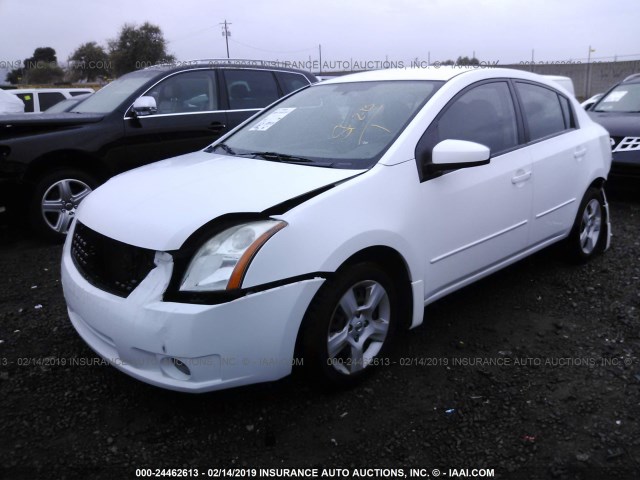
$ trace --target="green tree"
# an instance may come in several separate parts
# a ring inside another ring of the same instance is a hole
[[[23,68],[15,68],[17,69],[13,69],[6,74],[6,81],[14,85],[20,83],[23,77],[24,73],[24,72]]]
[[[25,73],[26,82],[33,84],[51,84],[57,82],[62,81],[64,77],[64,70],[56,64],[52,63],[38,62],[37,66],[26,70]]]
[[[109,56],[113,72],[117,76],[158,63],[167,63],[175,60],[174,56],[167,53],[166,48],[166,42],[160,27],[146,22],[140,28],[126,23],[122,28],[118,38],[109,41]]]
[[[94,81],[99,77],[104,77],[109,75],[110,71],[110,64],[109,57],[103,47],[94,42],[87,42],[78,47],[75,51],[69,58],[69,65],[70,75],[73,80],[85,79],[90,82]]]
[[[39,47],[34,50],[33,56],[24,60],[24,65],[22,69],[16,69],[21,71],[12,76],[16,78],[22,76],[25,83],[35,83],[40,84],[53,83],[62,80],[64,76],[64,72],[58,64],[55,50],[50,47]],[[15,74],[13,70],[9,75]]]
[[[480,62],[476,57],[470,58],[467,56],[463,57],[459,56],[456,62],[456,65],[467,66],[475,66],[480,65]]]
[[[57,59],[55,49],[48,47],[39,47],[34,50],[33,56],[24,60],[24,66],[26,70],[37,67],[38,64],[46,63],[57,64]]]

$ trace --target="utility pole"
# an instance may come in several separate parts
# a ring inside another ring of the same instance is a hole
[[[585,82],[585,99],[589,98],[590,96],[591,80],[591,53],[596,51],[594,48],[593,50],[590,44],[589,46],[587,62],[587,68]]]
[[[532,49],[531,56],[531,64],[530,71],[534,72],[534,66],[535,62],[534,57],[535,51],[536,50]]]
[[[232,23],[228,23],[225,18],[224,24],[222,23],[218,24],[223,26],[222,32],[222,36],[224,36],[225,37],[226,45],[227,58],[229,59],[230,57],[229,52],[228,37],[231,36],[231,32],[229,31],[228,26]]]

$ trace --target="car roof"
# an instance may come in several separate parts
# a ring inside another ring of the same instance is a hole
[[[624,79],[621,83],[640,83],[640,73],[638,73],[630,75]]]
[[[443,66],[431,66],[423,68],[389,69],[369,71],[336,77],[322,82],[323,84],[336,83],[343,83],[363,81],[421,80],[434,81],[448,81],[456,77],[468,77],[473,80],[480,80],[494,78],[514,78],[534,81],[558,89],[557,84],[544,76],[521,70],[502,68]]]
[[[310,72],[286,66],[286,62],[260,60],[238,59],[224,59],[212,58],[210,59],[200,59],[188,60],[148,66],[143,70],[155,70],[165,72],[169,72],[187,70],[197,68],[227,68],[252,69],[289,72],[301,74],[308,78],[317,78]]]
[[[15,94],[24,93],[29,93],[36,92],[40,93],[61,92],[80,91],[88,93],[94,93],[93,89],[89,87],[76,87],[54,88],[41,88],[33,87],[35,88],[11,89],[6,90],[7,92]]]

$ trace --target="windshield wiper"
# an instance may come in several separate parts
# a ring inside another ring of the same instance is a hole
[[[218,148],[220,148],[230,155],[237,155],[235,151],[230,147],[224,143],[220,143],[220,144],[213,145],[205,149],[205,152],[209,153],[213,152]]]
[[[241,153],[237,155],[244,156],[249,156],[261,158],[265,160],[286,163],[312,163],[313,161],[309,159],[302,157],[286,154],[274,152],[250,152],[246,153]]]

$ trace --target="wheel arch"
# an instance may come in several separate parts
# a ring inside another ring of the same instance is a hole
[[[410,329],[412,322],[414,303],[413,298],[414,294],[411,285],[410,271],[407,263],[403,256],[396,250],[388,246],[378,245],[364,248],[348,257],[337,269],[335,273],[337,275],[346,268],[361,263],[368,262],[376,264],[390,276],[396,286],[400,286],[397,291],[399,308],[399,320],[398,327],[402,329]],[[302,344],[302,339],[307,313],[302,320],[297,334],[294,353],[295,358],[302,358],[303,351]]]
[[[600,190],[604,206],[604,217],[605,225],[607,229],[606,234],[608,239],[607,242],[607,250],[609,246],[610,228],[610,215],[608,202],[604,188],[606,183],[606,179],[602,177],[598,177],[593,180],[585,192],[585,194],[591,188],[595,188]]]
[[[39,157],[30,163],[24,175],[25,180],[32,184],[36,182],[38,178],[64,168],[72,168],[77,169],[93,177],[100,183],[102,183],[112,176],[112,173],[101,160],[89,153],[76,150],[57,150],[59,151],[49,152]]]
[[[603,189],[605,184],[605,178],[599,177],[595,179],[594,179],[591,183],[587,189],[592,188]]]
[[[407,262],[399,252],[391,247],[379,245],[365,248],[355,253],[348,258],[341,264],[336,273],[349,266],[364,262],[369,262],[374,263],[381,267],[385,272],[391,276],[396,286],[400,287],[397,291],[400,308],[400,319],[399,326],[402,328],[410,328],[413,311],[413,293],[411,287],[411,279]]]

